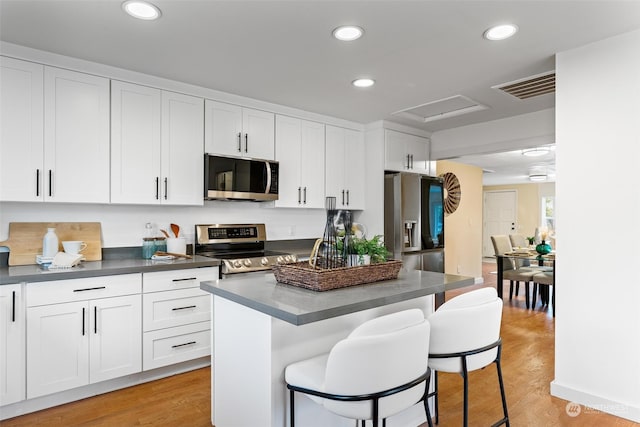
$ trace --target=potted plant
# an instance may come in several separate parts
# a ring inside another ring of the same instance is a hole
[[[350,265],[366,265],[372,263],[377,263],[386,262],[388,254],[388,252],[382,241],[382,235],[375,235],[372,239],[360,238],[355,237],[351,239],[351,248],[353,255],[351,255],[357,259],[351,261]]]

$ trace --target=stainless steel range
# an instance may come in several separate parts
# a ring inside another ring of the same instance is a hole
[[[270,251],[265,250],[266,233],[265,224],[207,224],[205,225],[196,225],[196,242],[194,250],[194,254],[216,259],[221,262],[220,272],[221,276],[239,273],[270,270],[272,265],[297,262],[297,255],[289,253]]]

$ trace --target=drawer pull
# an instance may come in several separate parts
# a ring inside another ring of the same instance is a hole
[[[196,341],[193,341],[182,344],[174,345],[173,344],[172,348],[176,348],[185,346],[192,345],[196,344]]]
[[[79,289],[74,289],[73,292],[77,292],[90,291],[95,290],[106,289],[106,286],[102,286],[98,287],[89,288]]]
[[[182,307],[172,308],[172,311],[175,311],[189,309],[195,308],[198,306],[194,305],[190,305],[192,306],[188,306]]]
[[[190,277],[192,278],[175,279],[172,280],[173,282],[188,281],[196,280],[198,278],[194,277]]]
[[[85,333],[85,309],[83,306],[82,311],[82,334],[84,337]]]
[[[16,293],[14,290],[12,293],[12,322],[16,322]]]

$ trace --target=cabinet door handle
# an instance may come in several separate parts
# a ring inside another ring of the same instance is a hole
[[[342,205],[346,204],[345,203],[345,191],[343,188],[342,193]]]
[[[410,169],[410,156],[408,153],[406,156],[407,163],[406,168],[409,169]]]
[[[245,153],[249,152],[248,151],[248,133],[245,133]]]
[[[84,337],[85,333],[85,309],[83,306],[82,311],[82,334]]]
[[[414,167],[414,155],[412,154],[410,155],[411,163],[411,169],[415,168]]]
[[[36,196],[39,197],[40,191],[40,170],[38,169],[36,169]]]
[[[49,197],[52,197],[52,171],[53,170],[49,169],[48,174],[49,178],[48,187],[49,193]]]
[[[14,290],[12,293],[12,322],[15,322],[16,320],[16,293]]]
[[[166,176],[164,179],[164,199],[167,200],[168,196],[168,179]]]
[[[307,187],[304,187],[303,194],[303,204],[306,204],[307,200]]]
[[[176,311],[195,308],[198,306],[194,305],[189,305],[191,306],[188,306],[172,308],[172,311]]]
[[[350,199],[349,190],[346,191],[347,199],[346,205],[348,206],[349,204]]]
[[[192,277],[190,278],[173,279],[172,280],[173,282],[188,281],[195,280],[198,278],[194,277]]]
[[[238,139],[238,152],[241,152],[241,135],[242,135],[240,131],[237,135]]]
[[[298,187],[298,204],[301,204],[301,187]]]
[[[88,288],[78,289],[74,289],[73,292],[79,292],[90,291],[95,290],[106,289],[106,286],[102,286],[98,287]]]
[[[185,346],[192,345],[196,344],[196,341],[190,341],[192,342],[182,343],[184,344],[173,345],[172,348],[177,348]]]
[[[157,177],[156,178],[156,200],[159,200],[159,179],[161,178]]]
[[[94,306],[94,334],[97,334],[97,306]]]

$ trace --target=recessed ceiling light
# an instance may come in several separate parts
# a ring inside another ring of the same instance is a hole
[[[547,175],[545,174],[530,174],[529,176],[529,180],[535,182],[544,181],[547,179]]]
[[[359,39],[363,34],[363,29],[357,26],[342,26],[333,30],[333,36],[337,39],[343,41],[351,41]]]
[[[518,26],[511,24],[505,24],[492,27],[486,30],[483,35],[486,39],[494,41],[507,39],[512,36],[518,31]]]
[[[363,78],[355,80],[352,83],[353,86],[361,88],[365,88],[373,86],[376,82],[372,79],[368,78]]]
[[[122,6],[123,10],[130,15],[136,18],[146,20],[153,20],[157,19],[161,16],[161,12],[159,8],[152,4],[144,1],[136,0],[128,0],[124,2],[123,1]]]
[[[548,147],[535,147],[537,148],[527,149],[522,151],[522,155],[530,157],[535,157],[542,156],[547,154],[552,150]]]

